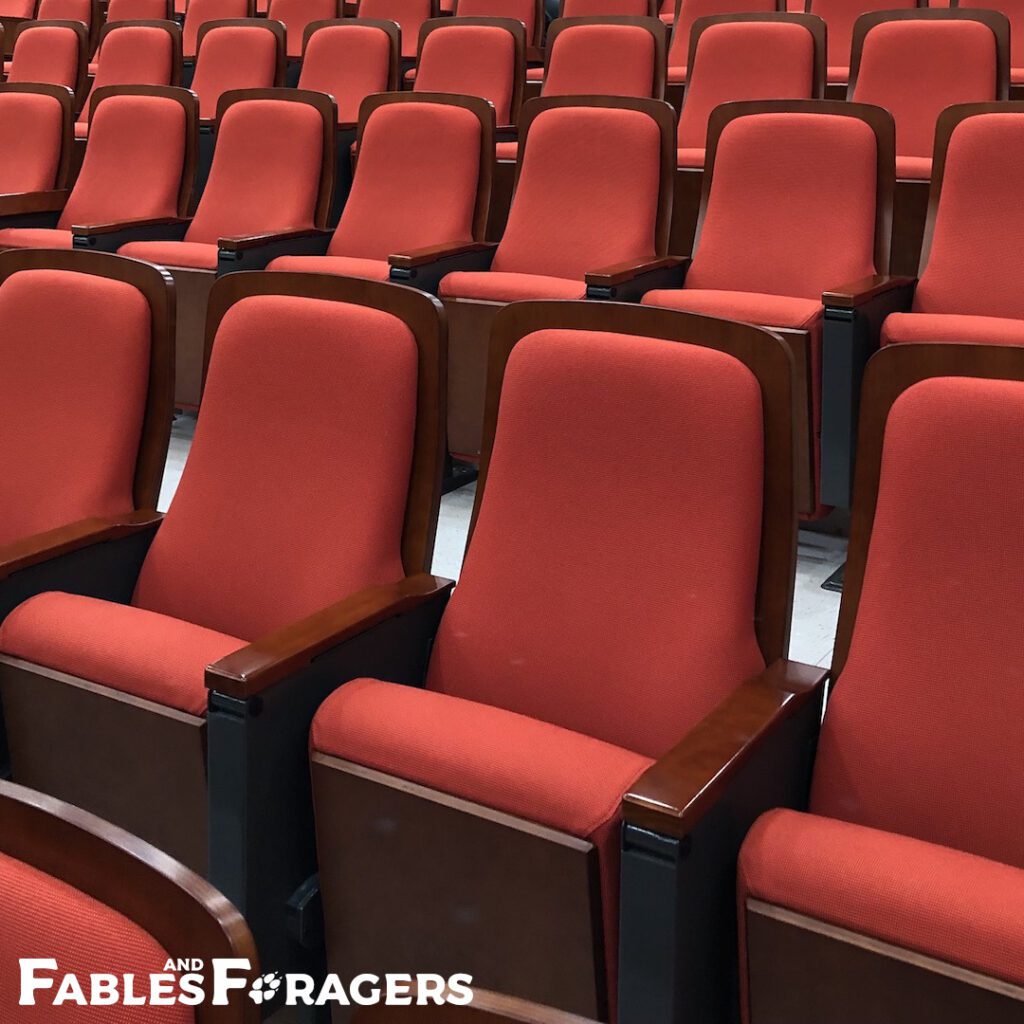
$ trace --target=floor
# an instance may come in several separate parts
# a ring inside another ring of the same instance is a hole
[[[825,666],[830,661],[839,606],[840,595],[822,590],[821,583],[845,561],[846,542],[841,538],[804,529],[800,533],[790,658],[812,664]],[[445,496],[442,500],[433,567],[434,574],[456,580],[461,566],[475,488],[470,485]],[[159,506],[162,511],[167,508],[180,479],[195,428],[195,416],[179,415],[174,424]]]

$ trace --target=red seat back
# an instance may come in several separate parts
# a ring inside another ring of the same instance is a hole
[[[287,57],[297,59],[302,57],[305,28],[313,22],[337,18],[339,14],[339,0],[271,0],[268,15],[269,19],[278,21],[285,25],[287,36]]]
[[[36,23],[19,30],[15,43],[8,75],[6,81],[14,83],[43,83],[63,86],[74,90],[78,88],[81,68],[83,37],[73,27]]]
[[[768,13],[778,10],[776,0],[682,0],[678,15],[673,26],[668,58],[668,68],[686,70],[690,44],[691,33],[695,22],[700,18],[718,15],[748,12],[755,13]]]
[[[56,187],[64,140],[66,114],[61,102],[54,96],[36,93],[0,90],[0,152],[4,153],[0,165],[0,194],[7,194],[48,190]]]
[[[542,93],[546,97],[565,95],[602,95],[651,97],[655,95],[657,43],[651,32],[639,25],[605,23],[577,24],[555,22],[549,38],[550,53]]]
[[[914,9],[918,6],[917,0],[809,0],[809,11],[823,19],[827,27],[827,62],[829,69],[829,81],[846,82],[850,65],[854,26],[858,17],[870,11],[881,10]]]
[[[237,19],[228,24],[208,23],[201,30],[194,74],[190,87],[199,97],[201,118],[215,119],[220,98],[226,92],[237,89],[269,88],[279,84],[279,74],[284,65],[281,42],[271,23],[264,19]]]
[[[535,43],[538,32],[538,0],[458,0],[456,14],[460,17],[494,17],[513,18],[523,24],[528,45]]]
[[[253,17],[255,12],[254,7],[254,0],[188,0],[187,8],[182,26],[182,42],[183,54],[186,59],[194,59],[197,51],[199,28],[208,21]]]
[[[359,0],[358,17],[395,21],[401,28],[401,56],[407,58],[415,58],[417,51],[419,32],[423,23],[436,15],[436,0]]]

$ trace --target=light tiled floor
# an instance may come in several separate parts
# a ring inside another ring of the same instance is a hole
[[[846,541],[840,538],[801,529],[799,547],[790,658],[812,664],[825,665],[830,661],[839,606],[840,595],[821,590],[821,583],[845,561]],[[442,501],[433,566],[434,573],[445,578],[457,578],[462,561],[466,536],[473,503],[474,487],[470,485],[445,496]],[[166,509],[177,486],[194,432],[195,417],[181,414],[174,425],[159,507]]]

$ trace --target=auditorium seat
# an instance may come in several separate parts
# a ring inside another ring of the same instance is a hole
[[[105,24],[109,25],[121,21],[174,21],[173,0],[109,0]],[[95,75],[98,65],[99,47],[89,65],[89,75]]]
[[[21,22],[35,20],[38,0],[1,0],[0,5],[0,27],[3,33],[0,40],[3,44],[3,54],[6,59],[11,53],[12,33]]]
[[[882,328],[882,343],[935,342],[1024,345],[1024,282],[1020,273],[1024,262],[1024,233],[1017,194],[1024,185],[1024,102],[967,104],[947,109],[939,119],[934,188],[938,190],[938,202],[930,213],[921,273],[909,312],[894,312],[887,317]]]
[[[72,249],[74,234],[107,233],[115,235],[138,222],[162,221],[179,217],[191,202],[193,182],[189,174],[190,152],[194,163],[197,106],[194,97],[181,88],[146,86],[103,87],[92,94],[93,127],[80,172],[70,192],[65,188],[38,193],[27,208],[17,210],[0,205],[0,239],[0,249]]]
[[[235,270],[262,269],[275,253],[273,247],[281,236],[306,235],[325,226],[334,178],[333,142],[336,118],[333,100],[322,94],[289,89],[232,91],[220,97],[216,145],[209,177],[192,218],[172,212],[160,223],[124,230],[122,226],[108,236],[104,231],[82,232],[90,244],[168,267],[176,282],[178,301],[176,357],[176,399],[181,405],[197,406],[201,389],[207,297],[217,274]]]
[[[339,0],[271,0],[267,17],[284,25],[287,32],[287,56],[289,60],[301,60],[303,53],[303,46],[306,29],[312,23],[340,18]]]
[[[794,355],[801,411],[798,423],[798,506],[803,516],[821,516],[819,443],[821,424],[824,293],[858,293],[864,280],[887,273],[894,159],[892,118],[881,109],[864,105],[805,100],[740,102],[718,108],[710,118],[704,208],[691,259],[683,267],[684,285],[673,289],[653,289],[644,294],[643,303],[760,324],[782,331]]]
[[[855,506],[831,685],[807,799],[762,816],[744,842],[740,863],[739,913],[745,970],[744,1019],[748,1024],[777,1022],[956,1020],[1006,1024],[1019,1020],[1024,992],[1024,845],[1014,813],[1024,791],[1024,773],[1019,755],[1023,660],[1019,628],[1024,610],[1024,486],[1019,439],[1024,435],[1024,349],[919,345],[882,350],[867,367]]]
[[[476,268],[455,269],[441,278],[439,288],[449,319],[449,438],[453,454],[477,458],[480,451],[488,337],[493,316],[507,303],[528,299],[582,299],[586,293],[585,274],[600,271],[620,273],[625,265],[646,267],[666,255],[671,197],[671,152],[674,147],[674,117],[666,104],[648,99],[601,97],[559,97],[530,100],[524,107],[522,155],[507,225],[496,248],[478,253]]]
[[[415,623],[423,620],[414,610],[444,585],[425,573],[431,559],[440,492],[444,331],[436,300],[410,289],[340,278],[258,273],[223,278],[211,294],[211,352],[205,400],[179,486],[166,514],[123,528],[119,538],[84,534],[74,547],[77,566],[89,565],[85,586],[51,548],[15,588],[0,582],[0,602],[22,598],[0,627],[0,687],[7,716],[13,778],[111,819],[207,876],[248,913],[266,971],[285,965],[287,898],[315,869],[309,789],[308,734],[313,712],[347,667],[334,653],[341,638],[395,600]],[[392,664],[419,663],[422,652],[393,648],[386,625],[376,634],[393,652]],[[53,742],[51,729],[74,729],[74,743]],[[274,837],[273,857],[266,857],[268,835]]]
[[[255,17],[254,0],[189,0],[182,25],[182,49],[184,61],[195,62],[201,26],[207,22],[229,19],[250,18]]]
[[[91,57],[98,43],[99,33],[104,21],[99,0],[40,0],[35,18],[40,22],[57,21],[70,21],[79,23],[87,30],[87,57]]]
[[[258,1013],[247,995],[260,970],[252,935],[240,912],[204,880],[152,846],[77,807],[6,781],[0,781],[0,943],[5,953],[0,970],[0,1019],[26,1021],[116,1020],[121,1024],[199,1024],[216,1019],[224,1024],[250,1024]],[[164,978],[162,999],[175,999],[181,991],[176,974],[165,969],[169,961],[195,963],[204,964],[194,984],[204,1003],[196,1009],[176,1001],[162,1006],[150,1002],[150,975]],[[74,976],[87,1000],[100,979],[109,979],[105,998],[116,997],[116,1003],[76,1005],[74,993],[55,1007],[65,972]],[[222,994],[223,1005],[214,1006],[213,960],[229,961],[241,987]],[[26,975],[42,986],[27,996],[35,1001],[33,1007],[21,1003],[22,979]],[[27,964],[19,971],[20,958],[54,957],[52,963]]]
[[[915,9],[922,5],[916,0],[807,0],[807,10],[823,19],[827,27],[827,82],[830,87],[829,98],[845,98],[850,76],[850,62],[855,23],[862,14],[878,10]]]
[[[177,86],[181,79],[181,56],[182,38],[180,28],[173,22],[120,22],[104,27],[100,35],[101,53],[90,91],[75,126],[75,139],[85,140],[89,135],[91,119],[91,96],[99,89],[118,86]]]
[[[560,0],[558,17],[587,17],[620,16],[647,17],[655,16],[650,0]]]
[[[73,21],[46,22],[27,21],[20,24],[14,31],[12,54],[5,80],[10,83],[36,83],[62,86],[71,90],[77,106],[85,100],[88,44],[86,29],[80,23]]]
[[[551,1006],[589,1020],[615,1020],[617,965],[659,981],[641,929],[619,931],[619,858],[623,795],[647,793],[666,753],[766,671],[782,673],[793,572],[792,405],[786,353],[778,339],[758,328],[623,304],[525,302],[499,313],[490,344],[488,432],[469,545],[459,582],[434,631],[409,632],[408,644],[431,655],[413,679],[391,673],[343,678],[314,718],[310,744],[329,970],[355,974],[382,963],[397,971],[464,970],[478,987]],[[719,893],[685,921],[686,930],[705,939],[707,920],[733,911],[736,891],[724,882]],[[711,880],[696,866],[688,882],[702,891]],[[727,847],[711,847],[727,862]]]
[[[493,148],[494,112],[490,104],[479,98],[413,92],[374,96],[365,101],[360,135],[359,156],[352,189],[334,233],[320,232],[320,254],[278,256],[268,264],[268,270],[324,273],[389,280],[390,257],[395,255],[407,282],[422,290],[436,291],[439,278],[462,259],[479,259],[488,211],[490,154]]]
[[[249,18],[206,22],[199,29],[195,67],[190,88],[199,98],[201,120],[209,124],[215,121],[220,97],[226,92],[242,89],[263,89],[283,86],[285,69],[285,29],[280,23],[269,19]]]
[[[71,93],[63,86],[22,83],[0,84],[0,152],[4,153],[0,167],[0,220],[23,202],[19,194],[65,190],[69,179],[72,138],[73,102]]]
[[[420,29],[424,22],[439,16],[438,0],[360,0],[357,17],[392,21],[399,25],[401,32],[401,58],[411,65],[416,57]]]
[[[545,20],[543,0],[453,0],[448,9],[456,17],[489,17],[514,18],[523,24],[526,36],[529,59],[540,58],[544,35],[544,26]],[[445,0],[441,1],[441,13],[446,12]]]
[[[675,191],[670,252],[677,253],[691,252],[700,201],[709,116],[721,103],[760,99],[819,99],[823,96],[825,71],[825,31],[823,23],[813,15],[770,12],[712,16],[698,19],[693,25],[688,59],[689,77],[684,89],[677,134]]]
[[[854,29],[849,99],[876,104],[892,112],[896,127],[896,186],[894,213],[893,268],[896,273],[917,274],[923,230],[927,211],[936,121],[943,109],[961,103],[1006,100],[1009,94],[1009,49],[1010,27],[1005,17],[995,12],[952,8],[870,13],[859,18]]]
[[[1024,6],[1017,0],[992,0],[992,2],[979,2],[975,0],[958,0],[957,7],[965,9],[974,9],[995,10],[1003,14],[1008,18],[1011,27],[1010,38],[1010,55],[1011,99],[1024,99]]]

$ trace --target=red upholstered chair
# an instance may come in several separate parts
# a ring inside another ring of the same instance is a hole
[[[36,17],[38,21],[72,21],[80,24],[86,29],[88,42],[87,57],[91,56],[96,48],[100,31],[104,21],[99,0],[39,0]]]
[[[291,60],[300,60],[302,56],[306,29],[312,23],[340,18],[341,14],[339,0],[271,0],[269,8],[268,18],[284,25],[287,32],[287,57]]]
[[[299,244],[295,236],[305,237],[325,226],[333,186],[335,114],[334,101],[326,95],[291,89],[236,90],[222,95],[218,107],[216,145],[209,177],[192,218],[171,215],[160,222],[126,230],[122,224],[109,232],[85,230],[75,245],[90,245],[166,266],[176,282],[178,301],[176,356],[176,399],[181,405],[198,406],[201,390],[207,297],[217,275],[234,270],[262,269],[277,252],[275,245],[283,239],[289,242],[285,252]]]
[[[109,25],[120,21],[151,21],[155,20],[172,21],[175,15],[173,0],[109,0],[105,22]],[[98,68],[99,49],[98,48],[89,66],[89,74],[94,76]]]
[[[807,0],[807,11],[824,19],[827,27],[827,82],[830,87],[828,94],[830,98],[845,98],[850,77],[850,66],[854,28],[857,20],[861,15],[872,11],[883,10],[913,9],[927,5],[919,0]]]
[[[215,121],[221,96],[226,92],[242,89],[263,89],[283,86],[285,71],[285,29],[279,22],[266,19],[250,18],[206,22],[199,29],[195,67],[190,88],[199,98],[200,117],[205,127]]]
[[[40,83],[62,86],[73,91],[76,107],[84,101],[87,84],[86,80],[88,47],[87,32],[82,25],[74,21],[49,22],[25,21],[13,31],[13,50],[5,80],[11,83]]]
[[[544,37],[545,17],[543,0],[451,0],[446,9],[446,0],[442,0],[441,13],[448,11],[459,17],[492,17],[514,18],[523,24],[526,35],[528,56],[531,60],[540,58]]]
[[[311,736],[316,823],[329,968],[338,971],[466,971],[475,985],[598,1020],[612,1019],[619,990],[619,1021],[701,1019],[651,1010],[677,999],[715,1020],[729,998],[728,969],[734,939],[724,937],[735,899],[734,855],[752,808],[736,809],[733,840],[710,824],[691,835],[695,856],[651,885],[635,879],[636,829],[622,830],[623,815],[642,819],[651,849],[641,860],[651,863],[692,831],[681,817],[666,825],[685,794],[670,768],[732,703],[759,692],[769,707],[825,674],[779,661],[787,643],[794,552],[792,400],[786,354],[779,340],[759,328],[622,304],[530,302],[511,305],[496,319],[491,344],[487,439],[466,563],[435,634],[409,634],[409,647],[431,650],[429,663],[415,675],[373,674],[343,684],[316,713]],[[671,945],[659,926],[679,908],[681,927],[705,944],[692,965],[662,973]],[[788,769],[780,763],[755,807],[781,800]],[[811,691],[797,699],[817,726]],[[637,927],[646,900],[658,909]],[[690,896],[667,895],[678,882]]]
[[[905,274],[916,275],[926,214],[937,118],[944,109],[955,104],[1008,99],[1009,91],[1009,55],[1010,25],[1004,16],[995,12],[950,8],[868,13],[857,20],[854,31],[849,99],[881,106],[892,113],[896,124],[896,183],[892,270]]]
[[[9,58],[12,52],[13,32],[22,22],[34,20],[36,15],[38,0],[1,0],[0,5],[0,43],[2,47],[4,58]]]
[[[424,22],[439,16],[439,0],[360,0],[357,17],[392,21],[399,25],[401,32],[401,58],[410,64],[415,60],[420,29]]]
[[[73,102],[71,92],[62,86],[39,85],[23,83],[0,84],[0,150],[3,154],[0,172],[0,219],[30,207],[36,200],[18,194],[35,194],[66,189],[70,173],[72,138]]]
[[[375,95],[364,101],[359,134],[359,158],[352,190],[334,233],[322,232],[321,255],[280,255],[267,265],[270,270],[336,274],[387,281],[390,275],[425,291],[436,291],[439,279],[463,259],[470,265],[491,248],[482,244],[487,218],[490,183],[490,155],[493,150],[494,114],[491,104],[478,98],[416,92]]]
[[[118,86],[178,86],[181,81],[181,30],[174,22],[164,21],[146,22],[120,22],[104,26],[100,36],[101,52],[89,97],[98,90]],[[87,115],[93,105],[87,99],[75,127],[75,139],[86,140],[90,129],[90,119]]]
[[[590,17],[613,16],[654,17],[656,13],[650,0],[560,0],[559,9],[559,17]]]
[[[643,303],[761,324],[779,331],[791,346],[800,392],[801,415],[798,421],[798,508],[804,516],[822,515],[819,453],[822,395],[822,351],[826,305],[857,305],[896,283],[883,276],[888,268],[894,164],[894,131],[890,115],[877,107],[817,100],[732,102],[716,109],[709,122],[707,167],[692,260],[684,261],[682,288],[648,290]]]
[[[7,718],[13,778],[107,817],[208,876],[251,921],[265,969],[286,970],[295,963],[286,929],[286,901],[315,869],[307,738],[313,711],[342,678],[361,673],[374,652],[386,651],[396,668],[424,654],[395,646],[393,629],[385,624],[359,653],[336,651],[339,641],[397,603],[419,627],[434,610],[413,611],[442,585],[424,572],[430,563],[438,508],[442,454],[444,331],[436,300],[408,288],[305,275],[247,274],[221,279],[211,298],[211,352],[206,397],[180,485],[165,516],[123,527],[119,535],[83,532],[72,545],[40,553],[38,562],[0,586],[0,601],[21,600],[0,626],[0,689]]]
[[[670,252],[691,252],[700,200],[709,117],[721,103],[760,99],[807,99],[823,97],[825,73],[825,27],[814,15],[770,12],[710,16],[698,19],[693,25],[687,66],[691,70],[684,91],[677,133],[675,189]]]
[[[30,1022],[110,1019],[112,1011],[123,1024],[257,1024],[261,1013],[247,993],[260,971],[253,938],[241,914],[213,887],[159,850],[79,808],[9,782],[0,782],[0,946],[5,952],[0,967],[0,1019]],[[77,1006],[74,1002],[53,1006],[65,972],[75,975],[87,999],[91,990],[90,975],[116,975],[119,997],[124,997],[121,975],[133,976],[135,997],[149,997],[149,974],[165,975],[168,961],[196,959],[205,964],[199,984],[204,1001],[194,1008],[176,1001],[180,988],[171,983],[171,1005]],[[33,992],[33,1006],[20,1005],[19,957],[54,957],[57,969],[36,968],[35,979],[50,985]],[[240,962],[234,973],[245,985],[226,994],[226,1005],[214,1006],[211,964],[215,958]]]
[[[255,16],[254,0],[189,0],[182,25],[182,43],[183,57],[186,62],[194,63],[196,57],[199,39],[199,31],[202,25],[209,21],[216,21],[228,19],[251,18]]]
[[[667,252],[675,124],[668,105],[649,99],[598,97],[560,97],[530,100],[524,107],[522,152],[507,226],[498,245],[480,254],[477,269],[456,269],[441,278],[439,288],[450,321],[449,438],[452,452],[475,459],[480,451],[486,375],[486,347],[492,319],[504,304],[527,299],[580,299],[586,294],[585,274],[602,271],[614,276],[628,268],[659,266]]]
[[[40,192],[9,205],[0,204],[0,249],[22,248],[72,249],[74,233],[117,233],[133,223],[178,217],[189,206],[193,189],[197,105],[194,96],[179,87],[123,86],[94,89],[91,100],[94,125],[80,172],[70,192],[58,182],[58,189]]]
[[[885,350],[871,359],[865,383],[854,512],[830,694],[814,762],[810,798],[792,810],[772,810],[756,823],[742,848],[740,900],[747,1024],[819,1024],[823,1021],[972,1021],[1006,1024],[1020,1019],[1024,987],[1024,841],[1014,812],[1024,794],[1024,777],[1019,752],[1023,662],[1019,628],[1024,612],[1024,486],[1019,439],[1024,435],[1024,348],[914,345]]]
[[[957,0],[956,6],[965,9],[982,9],[995,10],[1007,16],[1011,26],[1010,41],[1010,57],[1011,99],[1024,99],[1024,5],[1017,0],[994,0],[988,4],[975,0]]]

